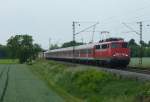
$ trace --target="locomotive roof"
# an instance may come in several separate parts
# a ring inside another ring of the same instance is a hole
[[[114,41],[104,42],[100,42],[89,44],[82,45],[76,46],[75,45],[75,50],[88,49],[90,49],[94,47],[94,45],[101,44],[108,44],[114,42],[112,43],[117,42],[125,42],[122,40],[118,41]],[[66,48],[61,48],[47,51],[46,53],[53,52],[66,51],[72,51],[73,49],[73,47],[68,47]]]

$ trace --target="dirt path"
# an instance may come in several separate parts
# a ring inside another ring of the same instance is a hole
[[[26,68],[26,65],[21,65],[17,64],[19,65],[0,65],[0,102],[64,102],[63,99],[54,92],[47,87],[45,83],[32,74],[28,68]]]

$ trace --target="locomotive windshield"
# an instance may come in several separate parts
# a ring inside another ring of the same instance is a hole
[[[127,48],[128,46],[128,44],[124,42],[125,43],[113,43],[111,44],[111,48]]]
[[[105,49],[109,48],[109,45],[107,44],[104,44],[100,45],[96,45],[95,48],[98,49]]]
[[[122,48],[128,48],[128,43],[122,43]]]

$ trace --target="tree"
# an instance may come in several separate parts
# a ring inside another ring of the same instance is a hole
[[[139,55],[139,50],[140,46],[136,43],[134,39],[130,39],[132,40],[129,40],[128,45],[131,50],[131,57],[138,57]]]
[[[148,44],[143,41],[141,41],[140,44],[142,44],[143,47],[148,47]]]
[[[150,40],[148,43],[148,47],[150,47]]]
[[[33,44],[33,41],[32,36],[28,35],[15,35],[17,36],[12,36],[12,37],[8,39],[7,44],[8,48],[11,50],[11,57],[14,58],[18,58],[21,64],[22,63],[27,62],[29,59],[33,59],[41,49],[39,45],[37,44]]]
[[[8,47],[11,51],[11,58],[15,59],[16,58],[18,57],[19,49],[21,45],[21,41],[20,37],[22,36],[19,35],[15,35],[17,36],[11,36],[7,41],[7,45]]]
[[[73,41],[69,41],[71,42],[67,42],[62,45],[62,49],[63,48],[74,46],[83,45],[85,43]]]
[[[61,48],[56,44],[51,44],[50,46],[50,50]]]
[[[34,44],[33,47],[33,53],[32,51],[33,55],[33,59],[34,59],[38,56],[39,52],[43,51],[43,50],[40,45],[36,44]]]
[[[129,42],[129,46],[137,46],[137,45],[134,39],[131,39]]]
[[[131,39],[129,42],[129,47],[131,50],[131,57],[139,57],[140,55],[140,45],[136,43],[134,39]],[[142,56],[145,57],[150,57],[150,42],[149,40],[148,45],[146,42],[142,41],[139,43],[142,44]]]
[[[7,46],[3,45],[0,45],[0,58],[10,58],[10,52]]]

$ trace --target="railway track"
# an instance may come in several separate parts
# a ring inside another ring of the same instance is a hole
[[[5,67],[7,68],[3,68],[0,74],[0,83],[4,84],[3,85],[3,87],[1,86],[2,89],[0,95],[0,102],[4,102],[4,98],[8,87],[9,78],[9,74],[10,68],[9,69],[10,66]]]
[[[133,72],[141,73],[145,74],[149,74],[150,76],[150,68],[148,69],[149,68],[144,69],[139,67],[127,67],[125,70]]]
[[[80,63],[74,63],[70,62],[58,61],[59,63],[63,63],[68,64],[73,66],[76,65],[81,65],[90,66],[104,68],[109,69],[113,69],[127,71],[139,73],[148,74],[150,75],[150,68],[146,68],[136,67],[127,66],[129,67],[111,67],[99,65],[95,65],[94,63],[94,65],[90,64]]]

